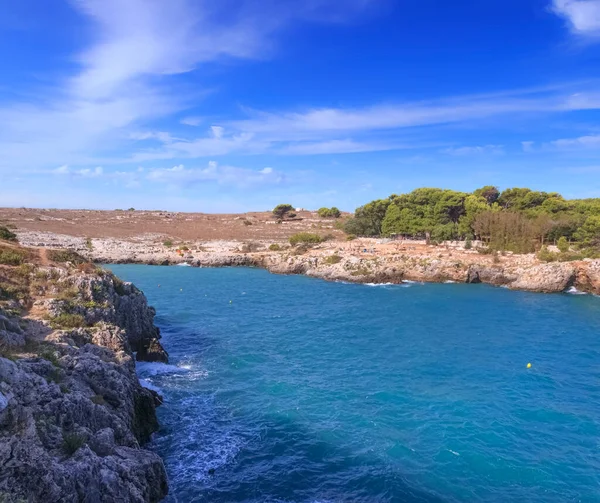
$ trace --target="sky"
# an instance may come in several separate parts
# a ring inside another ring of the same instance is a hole
[[[522,187],[561,193],[568,198],[600,197],[600,0],[181,0],[0,0],[0,206],[109,209],[126,208],[214,212],[261,211],[282,203],[312,209],[330,205],[349,211],[369,201],[427,186],[469,191],[481,186]]]

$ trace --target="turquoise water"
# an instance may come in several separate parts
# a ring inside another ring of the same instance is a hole
[[[532,294],[479,285],[436,285],[368,286],[331,283],[300,276],[278,276],[256,269],[207,269],[126,265],[110,267],[122,278],[137,283],[154,306],[172,364],[140,364],[140,376],[163,393],[166,400],[158,415],[163,426],[152,445],[164,458],[171,482],[171,501],[186,502],[530,502],[600,501],[600,299],[590,296]]]

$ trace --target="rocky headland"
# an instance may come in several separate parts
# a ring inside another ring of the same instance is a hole
[[[361,283],[399,283],[403,281],[433,282],[484,283],[520,290],[551,293],[561,292],[573,287],[580,291],[600,294],[600,260],[589,259],[567,262],[542,263],[534,254],[485,254],[475,248],[466,250],[463,243],[448,243],[436,246],[414,241],[395,241],[371,239],[359,239],[349,242],[334,240],[308,247],[290,247],[286,241],[258,240],[234,241],[217,240],[207,241],[165,241],[167,237],[148,234],[125,239],[111,238],[90,239],[46,232],[18,232],[20,241],[31,246],[73,249],[97,263],[136,263],[162,265],[184,264],[201,267],[248,266],[264,268],[276,274],[303,274],[328,280]]]
[[[141,291],[131,284],[123,282],[110,273],[83,260],[77,254],[26,248],[7,243],[0,243],[0,502],[156,502],[165,497],[168,491],[166,471],[160,456],[142,447],[159,427],[155,411],[162,397],[140,385],[135,368],[135,353],[138,360],[167,361],[167,354],[159,343],[160,334],[153,321],[155,314]]]

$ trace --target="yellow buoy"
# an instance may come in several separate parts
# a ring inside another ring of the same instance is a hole
[[[532,364],[530,363],[529,364],[528,362],[527,367],[529,370],[532,366]]]

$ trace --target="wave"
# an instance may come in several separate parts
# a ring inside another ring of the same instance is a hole
[[[162,389],[157,386],[156,386],[147,380],[145,379],[139,379],[140,385],[145,388],[149,389],[158,393],[162,393]]]
[[[185,262],[177,264],[177,266],[184,267],[191,267],[191,264]]]
[[[587,293],[585,292],[580,291],[576,288],[573,285],[566,290],[565,289],[565,293],[573,295],[587,295]]]

